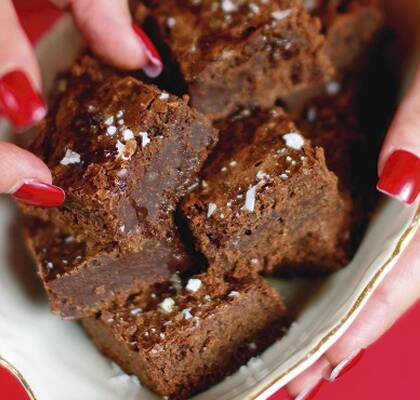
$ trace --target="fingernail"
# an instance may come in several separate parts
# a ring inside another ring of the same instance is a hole
[[[322,378],[315,386],[309,389],[305,390],[298,395],[295,399],[296,400],[311,400],[315,398],[315,397],[319,392],[325,381]]]
[[[15,127],[22,128],[31,126],[42,119],[47,112],[47,108],[40,95],[32,86],[29,80],[23,71],[19,70],[14,70],[0,77],[0,107],[4,115],[8,117]]]
[[[59,207],[64,203],[65,197],[65,192],[60,187],[35,180],[26,180],[17,190],[11,193],[13,197],[25,203],[36,206],[47,208]]]
[[[159,54],[151,40],[141,28],[135,24],[132,24],[133,29],[140,40],[144,48],[146,55],[148,59],[148,63],[143,69],[147,76],[151,78],[155,78],[160,75],[163,69],[163,63]]]
[[[378,190],[410,206],[416,199],[420,191],[420,158],[410,152],[401,150],[397,150],[389,157],[381,174],[377,187]]]
[[[340,378],[354,367],[360,361],[364,354],[366,350],[362,349],[353,353],[349,356],[342,360],[338,365],[334,367],[328,379],[328,381],[333,382],[339,378]]]

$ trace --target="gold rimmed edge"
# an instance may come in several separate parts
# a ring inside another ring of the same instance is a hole
[[[376,283],[382,276],[388,265],[397,257],[401,254],[401,250],[404,243],[408,236],[420,226],[420,205],[419,205],[409,225],[400,237],[390,257],[381,265],[373,276],[367,283],[358,297],[355,301],[350,309],[331,330],[322,337],[306,354],[306,355],[285,371],[278,376],[263,388],[259,390],[257,394],[251,395],[247,400],[255,400],[267,391],[279,381],[299,367],[303,363],[320,351],[324,344],[330,340],[353,315],[360,307],[364,300],[372,291]]]
[[[15,376],[21,385],[22,385],[30,399],[31,400],[37,400],[31,388],[26,380],[17,368],[12,365],[9,361],[0,356],[0,366],[5,368],[7,370],[14,376]]]

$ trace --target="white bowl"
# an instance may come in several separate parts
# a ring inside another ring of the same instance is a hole
[[[0,362],[12,371],[25,386],[32,399],[43,400],[132,400],[137,399],[148,400],[160,398],[141,386],[136,378],[127,376],[117,367],[98,352],[77,323],[63,321],[51,314],[40,284],[35,276],[35,271],[19,234],[19,223],[15,208],[9,199],[1,198],[0,206]],[[289,299],[307,294],[311,298],[299,313],[298,318],[284,338],[270,347],[258,358],[254,359],[238,372],[194,399],[223,400],[266,399],[318,359],[341,336],[363,308],[375,289],[394,265],[414,234],[420,222],[420,208],[416,205],[410,208],[405,207],[392,200],[387,200],[377,211],[354,259],[348,267],[314,284],[299,280],[292,283],[274,279],[269,280]],[[57,71],[69,65],[79,47],[80,42],[69,18],[65,17],[39,43],[37,50],[48,90]],[[7,124],[0,124],[0,137],[6,135]]]

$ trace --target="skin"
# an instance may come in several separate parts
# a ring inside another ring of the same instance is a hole
[[[317,362],[287,385],[286,389],[292,397],[316,385],[322,377],[328,377],[333,367],[345,358],[361,349],[366,348],[384,334],[406,310],[419,300],[420,274],[420,234],[418,233],[397,264],[375,293],[368,304],[343,337],[322,356]],[[71,11],[77,26],[94,52],[109,63],[124,69],[140,69],[146,64],[146,58],[142,47],[130,26],[131,20],[126,0],[76,0],[60,1],[56,0],[56,4]],[[11,0],[0,0],[0,76],[9,70],[19,68],[25,71],[35,88],[41,89],[41,75],[31,46],[19,23]],[[420,68],[396,114],[383,146],[378,164],[378,173],[380,174],[389,156],[396,150],[407,150],[420,157]],[[34,178],[47,183],[51,183],[51,174],[46,165],[30,153],[10,143],[0,142],[0,193],[12,193],[24,178]]]

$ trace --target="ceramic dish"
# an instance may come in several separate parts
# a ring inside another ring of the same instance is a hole
[[[12,371],[24,384],[32,399],[43,400],[139,400],[150,400],[159,398],[140,385],[137,379],[126,375],[111,362],[99,354],[77,323],[65,322],[50,314],[43,290],[35,275],[33,264],[26,252],[19,231],[19,222],[15,208],[10,199],[1,198],[0,206],[0,362]],[[375,289],[394,265],[414,234],[420,222],[420,210],[417,205],[408,208],[388,199],[378,209],[354,259],[348,267],[316,283],[299,280],[292,283],[276,279],[269,280],[273,285],[280,288],[290,304],[298,297],[306,300],[299,311],[297,320],[283,339],[270,347],[259,357],[253,359],[235,374],[209,390],[195,397],[196,400],[237,400],[266,399],[310,365],[340,337],[363,308]],[[63,18],[39,44],[37,50],[48,88],[56,72],[70,63],[79,47],[79,40],[69,18]],[[0,128],[0,137],[7,135],[7,127],[4,123]]]

